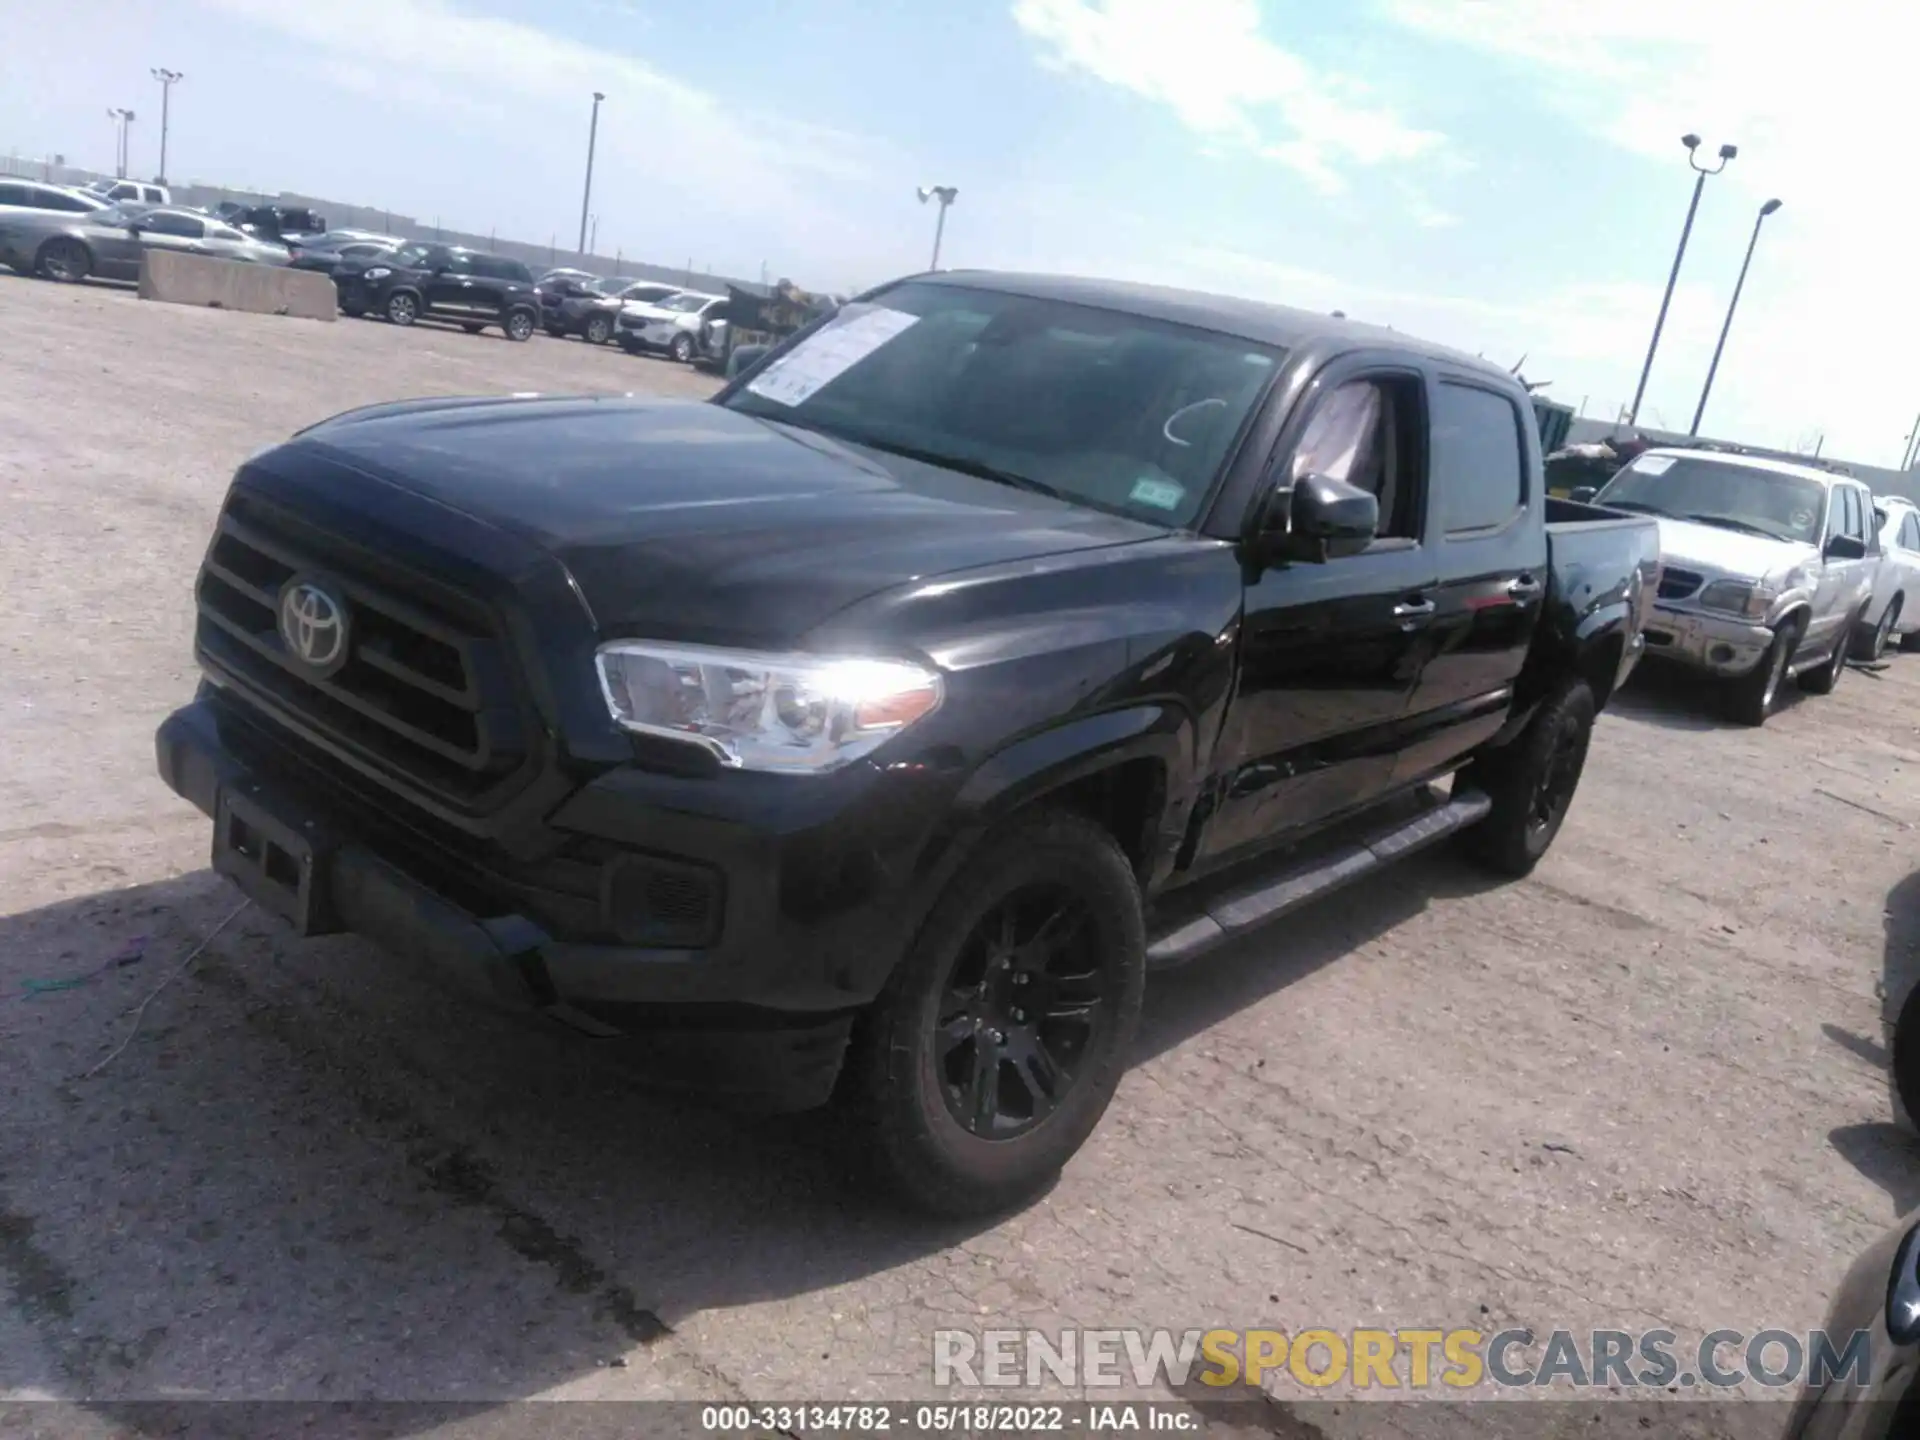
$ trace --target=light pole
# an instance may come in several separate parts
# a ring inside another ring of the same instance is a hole
[[[578,253],[584,256],[587,252],[588,228],[588,212],[591,193],[595,147],[597,139],[597,123],[598,111],[606,95],[597,91],[592,94],[593,104],[582,206]]]
[[[937,270],[946,211],[957,198],[957,186],[922,186],[917,189],[918,198],[923,204],[930,199],[937,199],[939,207],[930,269]]]
[[[129,126],[135,118],[135,112],[130,109],[115,107],[107,111],[116,126],[116,178],[125,179],[130,161]]]
[[[152,77],[161,83],[163,92],[162,122],[159,173],[156,179],[157,183],[167,184],[167,149],[170,109],[170,91],[172,86],[184,78],[184,73],[154,66],[151,71]]]
[[[1764,220],[1781,207],[1782,202],[1776,198],[1765,201],[1758,211],[1751,236],[1710,366],[1689,432],[1689,436],[1697,436],[1704,411],[1739,300]]]
[[[1681,138],[1688,152],[1690,166],[1698,173],[1682,232],[1656,321],[1643,369],[1627,419],[1628,426],[1635,425],[1653,362],[1706,178],[1719,173],[1737,153],[1737,145],[1723,144],[1719,150],[1720,164],[1710,170],[1698,163],[1695,153],[1701,142],[1699,135],[1689,134]]]

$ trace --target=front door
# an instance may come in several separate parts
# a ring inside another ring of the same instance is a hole
[[[1425,522],[1423,378],[1416,373],[1357,369],[1317,380],[1303,423],[1290,425],[1273,483],[1289,488],[1298,477],[1316,472],[1371,490],[1380,499],[1380,525],[1367,551],[1321,563],[1270,566],[1246,589],[1234,692],[1219,752],[1227,768],[1200,851],[1203,864],[1232,859],[1379,797],[1392,783],[1398,731],[1417,681],[1432,611],[1436,572],[1421,537]]]
[[[434,273],[427,282],[425,293],[426,308],[435,315],[453,319],[465,319],[471,310],[473,281],[470,256],[455,252],[446,252],[436,261]]]
[[[1808,628],[1802,639],[1801,656],[1831,654],[1837,632],[1846,626],[1853,611],[1865,600],[1871,588],[1873,561],[1824,553]],[[1857,486],[1844,482],[1830,486],[1825,541],[1842,536],[1867,546],[1871,511],[1864,492]]]
[[[1468,377],[1441,374],[1431,392],[1430,489],[1435,498],[1432,537],[1438,573],[1428,650],[1411,704],[1395,780],[1407,784],[1444,769],[1496,734],[1511,713],[1512,696],[1545,604],[1549,574],[1548,546],[1541,514],[1545,500],[1527,480],[1540,472],[1532,414],[1523,414],[1515,396]]]

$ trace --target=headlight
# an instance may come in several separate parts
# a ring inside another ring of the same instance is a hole
[[[617,641],[601,647],[595,658],[603,692],[615,721],[628,730],[701,744],[726,767],[808,775],[828,772],[860,758],[938,707],[944,694],[939,673],[908,662],[874,658],[771,654]]]
[[[392,274],[391,267],[376,266],[362,272],[363,278],[369,280],[376,280],[384,278]]]
[[[1709,584],[1701,593],[1699,602],[1702,607],[1755,619],[1764,619],[1777,597],[1777,592],[1766,585],[1734,580],[1720,580]]]

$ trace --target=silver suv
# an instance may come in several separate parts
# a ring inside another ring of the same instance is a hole
[[[1653,617],[1645,629],[1648,657],[1675,662],[1728,682],[1725,693],[1732,718],[1751,726],[1765,723],[1785,679],[1796,676],[1804,690],[1828,694],[1845,668],[1852,633],[1872,595],[1880,551],[1871,492],[1860,481],[1813,466],[1740,454],[1661,448],[1647,451],[1617,473],[1593,498],[1605,506],[1658,516],[1664,565]]]

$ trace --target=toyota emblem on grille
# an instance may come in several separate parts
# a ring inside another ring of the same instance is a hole
[[[317,582],[299,581],[288,586],[282,594],[278,609],[278,626],[281,637],[290,653],[314,670],[325,671],[335,667],[347,655],[348,617],[344,602]]]

